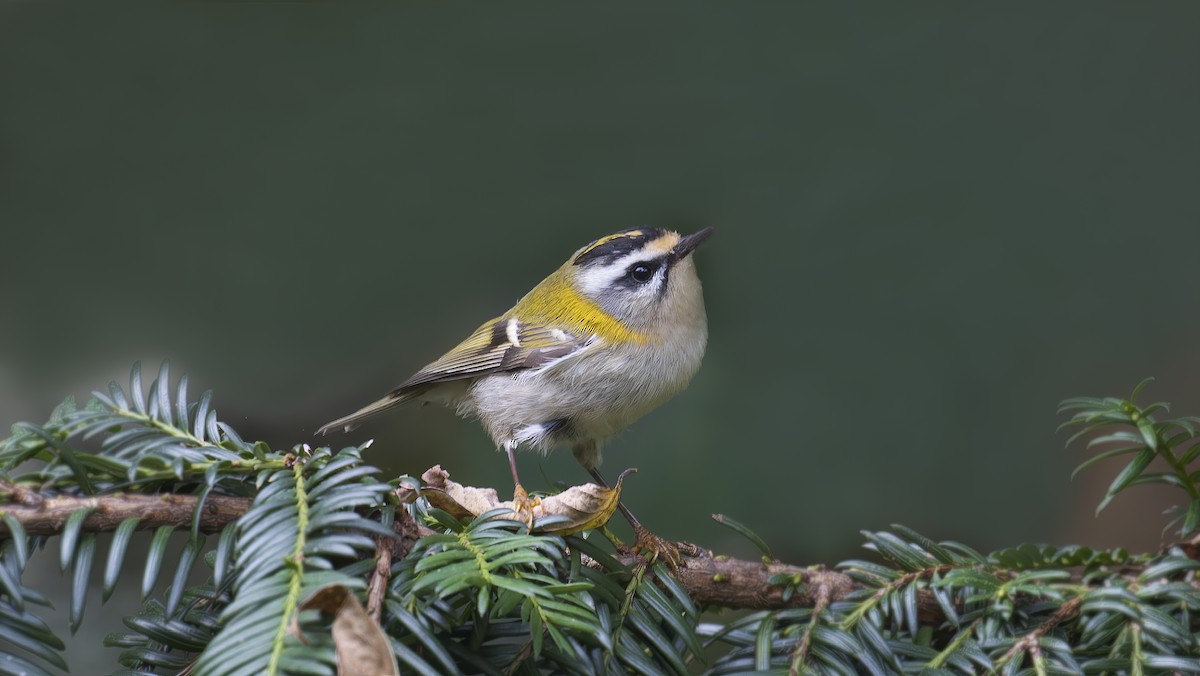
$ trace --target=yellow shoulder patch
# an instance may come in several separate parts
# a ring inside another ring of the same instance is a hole
[[[559,271],[549,277],[532,290],[518,304],[522,321],[530,321],[550,327],[557,327],[583,337],[596,335],[608,341],[620,343],[628,342],[645,343],[649,337],[627,327],[606,312],[595,302],[581,294],[567,283],[563,272]]]

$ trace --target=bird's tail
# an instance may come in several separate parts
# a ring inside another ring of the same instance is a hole
[[[412,393],[389,393],[388,395],[348,415],[329,422],[317,430],[317,434],[324,435],[330,431],[339,428],[347,432],[355,428],[360,421],[376,414],[407,402],[412,399]]]

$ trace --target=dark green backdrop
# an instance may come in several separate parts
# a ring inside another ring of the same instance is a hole
[[[884,7],[878,10],[793,4],[306,5],[225,3],[103,8],[17,3],[0,8],[0,318],[0,424],[45,417],[59,399],[122,378],[135,358],[154,368],[163,357],[216,393],[219,411],[244,434],[282,446],[311,441],[316,426],[377,396],[511,303],[581,244],[610,231],[643,224],[718,231],[698,256],[710,313],[711,341],[704,367],[690,390],[610,444],[605,472],[638,466],[626,498],[648,523],[663,533],[745,555],[750,548],[707,519],[723,511],[751,525],[791,561],[830,561],[856,554],[857,530],[896,522],[986,548],[1030,540],[1157,546],[1161,500],[1151,488],[1129,493],[1099,522],[1090,513],[1110,467],[1070,484],[1068,471],[1082,457],[1055,433],[1055,403],[1068,395],[1125,393],[1145,375],[1160,376],[1149,393],[1197,413],[1197,247],[1200,243],[1200,42],[1195,4]],[[394,473],[418,472],[438,461],[463,481],[508,487],[507,467],[480,430],[440,409],[397,412],[335,442],[377,438],[374,460]],[[545,475],[572,483],[586,479],[567,452],[544,461]],[[523,472],[539,487],[538,456],[525,455]]]

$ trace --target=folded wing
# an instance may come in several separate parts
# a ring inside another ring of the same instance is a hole
[[[587,339],[563,330],[534,323],[520,322],[515,318],[501,317],[484,323],[464,341],[438,359],[423,368],[392,391],[392,395],[401,395],[414,388],[434,383],[476,377],[493,373],[539,367],[549,362],[569,355],[584,347]]]

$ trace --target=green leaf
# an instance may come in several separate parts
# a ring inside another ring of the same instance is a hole
[[[1178,673],[1200,673],[1200,658],[1192,657],[1185,657],[1177,655],[1147,655],[1145,658],[1146,662],[1146,666],[1153,668],[1174,671]]]
[[[24,611],[25,607],[25,590],[15,572],[10,571],[9,567],[0,561],[0,590],[9,596],[8,601],[19,611]]]
[[[9,532],[9,538],[13,545],[13,552],[16,557],[17,567],[18,570],[24,570],[28,561],[29,552],[26,533],[22,524],[15,516],[10,513],[4,513],[2,519],[6,526]]]
[[[219,539],[213,566],[213,585],[220,587],[223,583],[230,567],[234,545],[236,541],[237,529],[233,527],[226,527],[222,532]]]
[[[88,583],[94,555],[96,536],[92,532],[82,536],[74,562],[74,572],[69,614],[69,624],[71,633],[75,634],[82,622],[88,588]]]
[[[188,429],[189,425],[189,420],[188,413],[189,405],[187,397],[187,392],[188,376],[185,374],[180,377],[176,390],[175,419],[174,425],[178,428],[184,430]]]
[[[445,673],[454,673],[457,669],[453,659],[448,653],[439,638],[415,616],[407,611],[399,604],[393,601],[388,601],[386,605],[392,616],[398,620],[421,644],[426,652],[437,661]]]
[[[921,570],[937,563],[934,557],[900,538],[894,534],[886,531],[875,532],[863,531],[864,536],[868,538],[870,547],[875,549],[882,556],[894,562],[906,570],[912,571]]]
[[[138,518],[130,518],[121,522],[116,529],[111,542],[103,579],[102,594],[102,601],[107,602],[114,590],[120,575],[128,545],[140,521]]]
[[[1154,450],[1158,450],[1158,438],[1155,426],[1150,418],[1143,417],[1138,419],[1136,424],[1146,446]]]
[[[157,398],[158,419],[167,424],[172,424],[172,411],[170,398],[169,375],[169,361],[165,360],[161,363],[159,375],[152,386],[155,389]]]
[[[31,636],[6,623],[0,622],[0,642],[6,641],[11,644],[27,651],[58,668],[64,671],[68,670],[67,664],[56,648],[62,649],[61,643],[56,646],[43,642],[40,638]],[[34,670],[29,673],[47,673],[34,665],[25,661],[25,665],[33,666]],[[7,649],[0,654],[0,658],[7,658],[11,655]],[[22,671],[16,670],[8,673],[22,673]]]
[[[187,579],[203,545],[205,539],[203,535],[197,535],[188,539],[183,548],[176,568],[174,578],[168,592],[165,612],[168,617],[174,615],[187,583]]]
[[[196,538],[200,536],[200,525],[204,512],[205,501],[213,487],[214,483],[208,480],[196,497],[196,504],[193,510],[191,522],[191,537]]]
[[[33,426],[27,426],[28,430],[45,441],[57,450],[60,458],[72,472],[77,482],[84,493],[90,495],[96,493],[86,470],[73,448],[40,428]]]
[[[644,648],[634,640],[628,632],[622,632],[614,653],[621,662],[638,674],[661,674],[665,670],[648,656]]]
[[[1179,645],[1190,646],[1195,642],[1188,627],[1167,613],[1149,605],[1144,605],[1140,609],[1142,615],[1140,623],[1147,634],[1163,640],[1172,641]]]
[[[134,409],[137,413],[145,415],[147,411],[145,401],[143,388],[141,380],[141,367],[140,362],[134,362],[131,372],[130,379],[130,395],[133,401]]]
[[[573,535],[566,539],[569,546],[580,551],[595,561],[606,570],[611,571],[623,571],[627,569],[618,561],[607,551],[589,539],[579,535]]]
[[[976,563],[985,563],[987,559],[980,553],[974,549],[964,544],[952,541],[945,541],[941,543],[945,548],[949,549],[966,558]]]
[[[163,563],[170,537],[174,530],[174,526],[166,525],[156,529],[148,550],[146,565],[144,571],[142,589],[142,599],[144,600],[150,596],[153,590]]]
[[[554,624],[546,623],[545,626],[546,632],[554,642],[557,648],[563,653],[567,655],[576,654],[572,647],[572,643]]]
[[[1085,600],[1081,607],[1081,613],[1111,612],[1120,614],[1125,616],[1132,620],[1138,620],[1138,614],[1136,610],[1128,604],[1120,600],[1099,598]]]
[[[1110,424],[1114,421],[1102,421],[1102,422],[1086,425],[1081,429],[1077,431],[1068,438],[1064,444],[1065,447],[1070,447],[1076,441],[1100,428]],[[1069,425],[1081,422],[1077,419],[1073,419],[1060,426],[1060,429]]]
[[[588,582],[579,582],[575,583],[571,583],[552,585],[547,585],[544,589],[554,595],[569,594],[582,591],[589,591],[593,589],[595,585]]]
[[[1198,526],[1200,526],[1200,497],[1195,497],[1190,500],[1180,532],[1180,537],[1186,538],[1196,531]]]
[[[938,543],[912,529],[900,524],[891,524],[892,530],[902,537],[913,543],[918,545],[926,552],[942,563],[954,563],[959,560],[950,550]]]
[[[1143,389],[1156,379],[1153,377],[1147,377],[1138,383],[1135,387],[1130,396],[1129,400],[1131,403],[1136,401],[1137,398]]]
[[[509,590],[527,597],[545,598],[547,599],[552,596],[547,590],[534,584],[521,580],[500,575],[493,575],[490,582],[495,586],[500,588]]]
[[[441,672],[430,665],[417,654],[406,646],[399,642],[392,640],[391,645],[399,663],[404,666],[408,667],[425,676],[440,676],[444,673],[456,673],[456,668],[446,672]]]
[[[115,381],[110,381],[108,386],[109,392],[108,397],[97,391],[93,391],[93,396],[107,405],[111,408],[128,410],[130,408],[124,392],[120,385]]]
[[[754,668],[758,671],[768,671],[771,667],[772,647],[774,635],[775,621],[769,616],[760,623],[756,636],[754,655],[755,659]]]
[[[706,661],[704,650],[690,623],[684,621],[686,611],[675,608],[665,594],[652,581],[645,581],[638,587],[637,594],[662,620],[687,647],[696,659],[702,663]]]
[[[920,583],[913,583],[905,586],[899,596],[903,603],[904,612],[903,617],[907,624],[910,635],[917,636],[920,629],[920,625],[917,607],[917,593]]]
[[[960,586],[966,586],[981,590],[990,594],[996,592],[1002,587],[1003,583],[993,575],[981,570],[970,568],[960,568],[949,571],[936,585],[944,587],[949,586],[955,587]]]
[[[532,608],[532,601],[527,601],[525,605],[528,609],[532,646],[532,652],[535,657],[540,656],[542,652],[544,635],[544,629],[540,613]]]
[[[1139,452],[1137,456],[1127,465],[1111,484],[1105,498],[1096,509],[1096,513],[1102,511],[1116,494],[1125,488],[1142,473],[1154,458],[1156,454],[1154,450],[1147,448]]]
[[[1108,400],[1092,397],[1073,397],[1061,401],[1058,408],[1058,413],[1081,408],[1098,408],[1108,406]]]
[[[658,562],[654,567],[655,576],[660,585],[673,597],[676,605],[682,609],[686,616],[694,625],[699,619],[700,614],[691,597],[676,578],[668,571],[667,567]]]
[[[74,511],[68,518],[63,528],[60,546],[60,571],[65,572],[70,566],[75,557],[77,545],[79,541],[83,522],[95,508],[85,508]]]
[[[1168,558],[1144,569],[1137,578],[1144,583],[1149,583],[1160,578],[1168,578],[1182,572],[1200,570],[1200,561],[1180,556]],[[1196,600],[1200,603],[1200,597]]]
[[[212,396],[211,390],[206,390],[202,395],[195,413],[192,435],[204,442],[209,409],[211,404]],[[218,439],[215,438],[211,440],[214,444]]]
[[[1126,454],[1142,451],[1146,447],[1138,445],[1107,450],[1096,454],[1077,466],[1071,474],[1071,480],[1084,469],[1088,467],[1104,460]]]
[[[769,547],[763,539],[746,526],[728,516],[721,514],[712,514],[712,519],[718,523],[727,527],[742,535],[758,548],[764,555],[773,560],[775,558]]]
[[[640,606],[635,601],[626,617],[626,622],[630,624],[662,660],[677,674],[684,676],[690,673],[672,644]]]
[[[1085,447],[1089,449],[1095,446],[1110,443],[1124,442],[1136,444],[1135,448],[1140,449],[1143,445],[1143,440],[1140,434],[1125,430],[1121,430],[1109,434],[1096,437],[1088,441]]]

